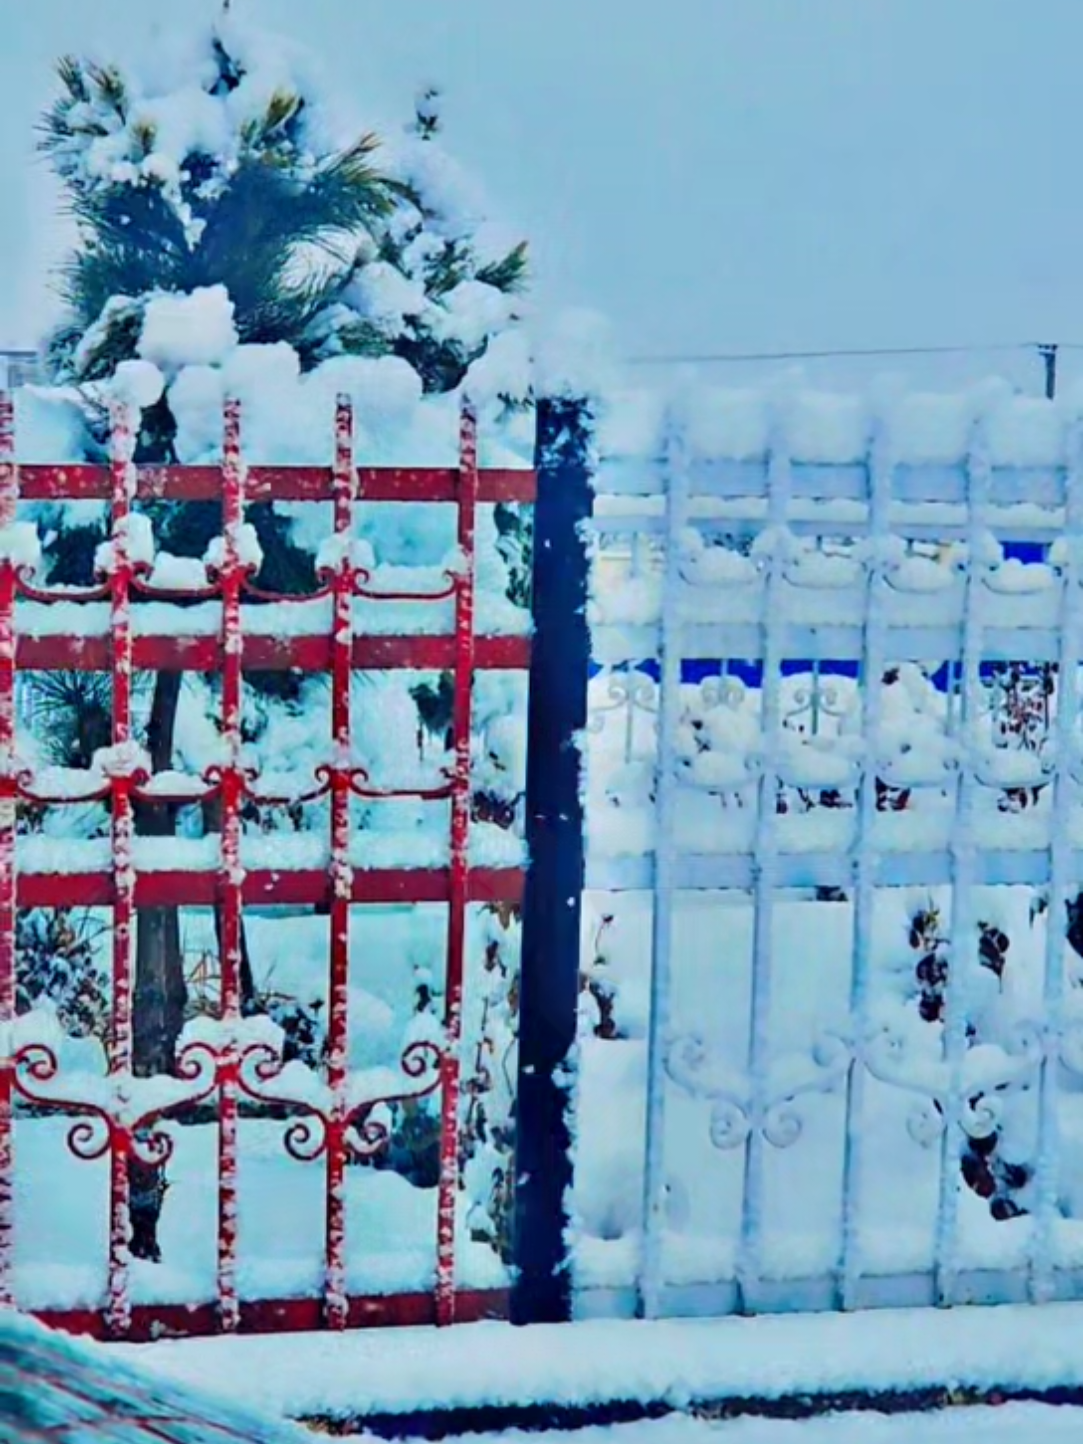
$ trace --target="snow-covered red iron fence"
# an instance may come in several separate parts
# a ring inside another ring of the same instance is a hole
[[[585,924],[576,1129],[573,1269],[580,1312],[703,1313],[1075,1297],[1083,1287],[1083,1113],[1083,753],[1079,699],[1083,518],[1083,445],[1077,416],[1032,398],[901,397],[884,413],[851,398],[714,393],[650,426],[649,398],[602,430],[595,485]]]
[[[514,1103],[517,921],[526,868],[522,839],[477,778],[476,695],[485,677],[519,673],[524,691],[531,658],[530,618],[479,616],[477,520],[494,505],[531,506],[535,472],[479,468],[476,416],[463,407],[457,468],[367,469],[355,458],[351,404],[339,400],[326,468],[245,465],[241,406],[225,403],[221,466],[136,466],[131,418],[113,413],[110,465],[17,465],[11,399],[0,398],[0,1299],[64,1325],[122,1336],[477,1318],[506,1308],[509,1252],[492,1238],[492,1189],[507,1214],[513,1169],[493,1134],[511,1124],[487,1102],[499,1077]],[[189,972],[185,1023],[166,1066],[139,1066],[165,987],[139,978],[139,929],[170,929],[183,909],[204,917],[201,959]],[[316,561],[317,590],[289,596],[265,590],[247,507],[267,501],[329,508],[332,518]],[[23,503],[107,502],[112,519],[93,585],[52,587],[38,576],[39,528],[19,516]],[[357,533],[363,509],[411,504],[445,508],[455,537],[445,566],[418,581],[401,568],[383,577]],[[52,725],[33,679],[105,673],[108,742],[78,767],[52,765],[30,744]],[[326,704],[295,716],[288,737],[302,755],[253,766],[248,682],[252,675],[326,680]],[[391,760],[409,755],[415,736],[371,679],[435,673],[425,696],[445,703],[434,760],[415,757],[407,776],[378,776],[356,744],[359,725]],[[418,965],[407,1035],[373,1053],[364,1038],[387,1022],[376,982],[357,987],[358,953],[377,978],[412,948],[423,910],[437,928],[441,974]],[[38,963],[67,966],[74,914],[105,919],[79,954],[95,1017],[72,1026],[21,974],[36,915],[46,918]],[[154,767],[146,740],[162,723],[153,678],[209,676],[184,719],[213,738],[202,767],[178,769],[170,745]],[[221,505],[219,534],[195,569],[155,552],[147,507],[197,502]],[[271,986],[253,980],[256,923],[288,972],[302,954],[323,1015],[271,1004]],[[385,1164],[392,1133],[428,1180],[417,1188]],[[260,819],[277,806],[310,821],[303,835],[260,830]],[[96,808],[88,835],[48,820],[83,815]],[[379,828],[380,809],[406,811],[404,828]],[[408,906],[394,933],[372,923]],[[203,817],[196,836],[184,835],[180,815]],[[485,1196],[471,1197],[466,1180],[473,1166]]]

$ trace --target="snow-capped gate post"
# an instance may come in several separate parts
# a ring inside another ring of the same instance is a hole
[[[586,724],[590,639],[586,614],[588,562],[583,526],[592,512],[591,416],[585,400],[542,399],[537,416],[533,591],[534,638],[530,682],[526,792],[526,824],[530,863],[525,889],[522,943],[517,1132],[514,1321],[521,1324],[563,1321],[569,1317],[571,1301],[565,1247],[567,1194],[572,1172],[567,1086],[562,1077],[576,1038],[584,842],[579,741]]]

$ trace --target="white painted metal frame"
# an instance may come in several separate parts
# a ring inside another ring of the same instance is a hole
[[[790,493],[790,463],[782,421],[775,420],[768,474],[768,536],[770,540],[762,560],[765,575],[762,621],[763,682],[761,692],[761,730],[765,741],[758,788],[758,812],[754,854],[754,904],[752,974],[747,1071],[750,1094],[745,1145],[745,1165],[737,1275],[741,1311],[751,1311],[755,1306],[762,1268],[765,1126],[768,1106],[767,1085],[772,978],[774,908],[777,886],[779,760],[776,752],[781,727],[782,665],[785,656],[782,599],[786,572],[787,516]]]
[[[864,464],[815,466],[791,459],[781,418],[768,457],[752,462],[705,462],[694,457],[672,416],[664,455],[655,462],[602,466],[597,488],[619,502],[598,507],[597,531],[630,540],[635,582],[647,576],[638,537],[665,540],[658,620],[596,618],[593,649],[598,663],[618,667],[653,659],[659,667],[653,854],[588,857],[587,886],[598,891],[644,890],[653,896],[652,957],[642,1239],[636,1285],[580,1295],[580,1314],[708,1312],[1074,1297],[1083,1296],[1083,1275],[1056,1266],[1055,1236],[1059,1210],[1058,1074],[1065,1066],[1083,1073],[1083,1028],[1065,1015],[1065,909],[1083,875],[1083,848],[1075,846],[1069,820],[1083,786],[1079,684],[1083,653],[1083,421],[1071,422],[1067,466],[1021,469],[990,464],[986,420],[977,419],[963,466],[899,466],[886,425],[874,423]],[[867,1082],[879,1066],[870,1043],[869,988],[877,891],[913,885],[952,890],[942,1083],[914,1087],[922,1120],[940,1131],[940,1166],[932,1268],[870,1279],[863,1269],[861,1239]],[[743,1148],[743,1189],[734,1278],[678,1288],[666,1281],[666,1095],[676,1085],[695,1089],[694,1068],[673,1066],[672,988],[674,900],[685,889],[748,892],[754,909],[745,1087],[739,1096],[705,1086],[717,1146]],[[961,1249],[959,1209],[962,1147],[996,1119],[965,1093],[969,1005],[979,963],[977,889],[1015,883],[1048,889],[1042,1016],[1021,1025],[1018,1047],[1038,1089],[1039,1131],[1027,1267],[974,1269]],[[755,834],[749,850],[690,854],[679,850],[675,826],[682,785],[677,764],[684,658],[759,662],[762,752],[757,761]],[[846,851],[786,851],[778,822],[783,663],[787,658],[859,663],[861,740],[852,844]],[[769,1076],[775,907],[784,890],[826,886],[850,888],[854,908],[847,1036],[814,1053],[808,1078],[784,1098],[772,1097]],[[945,706],[957,748],[954,811],[947,843],[887,851],[877,843],[884,674],[892,662],[942,657],[958,675],[959,695]],[[1058,682],[1047,768],[1052,800],[1049,845],[1018,848],[982,837],[976,819],[983,782],[978,755],[983,663],[1022,659],[1055,663]],[[842,1078],[845,1088],[845,1140],[837,1266],[828,1277],[787,1280],[764,1275],[764,1151],[790,1145],[801,1134],[792,1099]],[[682,551],[687,528],[708,519],[714,528],[753,531],[762,590],[758,620],[717,606],[709,620],[689,606]],[[830,626],[806,622],[785,608],[793,538],[853,536],[864,571],[861,602],[851,618]],[[1057,615],[1039,626],[990,612],[988,539],[1057,543]],[[891,612],[891,597],[899,553],[915,541],[962,542],[962,616],[939,624]],[[651,711],[645,686],[629,683],[615,704]],[[1029,503],[1023,518],[1006,509]]]
[[[966,1059],[968,1007],[976,959],[978,919],[973,908],[977,878],[976,795],[979,784],[976,769],[977,731],[981,694],[980,668],[983,655],[985,597],[983,547],[988,530],[989,469],[984,425],[980,418],[974,425],[968,462],[969,498],[965,592],[962,637],[962,710],[955,813],[950,840],[952,867],[951,960],[946,992],[944,1047],[948,1078],[946,1095],[937,1101],[942,1113],[940,1188],[937,1213],[934,1267],[938,1302],[947,1305],[955,1301],[955,1277],[958,1271],[958,1211],[963,1130],[963,1071]]]
[[[869,472],[871,545],[867,556],[865,649],[861,667],[863,733],[867,748],[858,789],[858,815],[853,859],[854,903],[850,1012],[858,1038],[867,1030],[869,978],[873,941],[873,918],[880,859],[875,855],[873,837],[877,811],[876,764],[879,752],[883,705],[882,679],[887,659],[886,586],[887,582],[891,465],[890,440],[882,423],[876,426],[871,442]],[[848,1073],[838,1304],[845,1310],[855,1306],[861,1270],[859,1228],[862,1180],[865,1160],[864,1107],[867,1072],[855,1049]]]
[[[680,609],[681,558],[680,545],[687,510],[687,469],[682,436],[676,418],[669,418],[665,464],[668,479],[658,715],[658,742],[655,775],[655,812],[659,840],[654,859],[652,927],[652,950],[642,1246],[638,1309],[641,1318],[656,1318],[660,1311],[666,1207],[665,1138],[665,1056],[669,1032],[676,848],[674,830],[677,783],[675,763],[677,726],[679,721],[683,631]]]
[[[1070,463],[1061,572],[1061,615],[1057,702],[1053,733],[1055,762],[1050,843],[1050,881],[1048,897],[1039,1080],[1039,1123],[1029,1293],[1035,1303],[1055,1298],[1054,1235],[1060,1167],[1057,1067],[1075,1056],[1071,1047],[1065,1049],[1064,989],[1066,945],[1059,923],[1065,917],[1071,880],[1074,872],[1070,828],[1071,805],[1077,789],[1078,759],[1079,676],[1083,611],[1083,422],[1076,418],[1069,428]]]

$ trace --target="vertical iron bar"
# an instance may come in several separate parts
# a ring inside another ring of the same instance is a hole
[[[476,413],[469,401],[464,398],[460,422],[460,459],[458,477],[458,570],[455,582],[455,661],[453,715],[454,757],[451,796],[450,892],[448,909],[445,999],[445,1037],[441,1060],[441,1131],[436,1292],[437,1324],[448,1325],[455,1320],[456,1213],[459,1188],[459,1138],[460,1046],[467,901],[469,889],[469,834],[471,799],[471,764],[472,698],[475,645],[474,622],[475,544],[478,474]]]
[[[1055,718],[1053,724],[1053,769],[1050,827],[1050,875],[1043,985],[1043,1044],[1039,1076],[1039,1117],[1032,1246],[1030,1265],[1030,1293],[1034,1302],[1046,1302],[1055,1292],[1055,1232],[1059,1201],[1060,1149],[1057,1078],[1064,1021],[1065,926],[1067,905],[1073,878],[1073,849],[1071,821],[1075,790],[1073,768],[1077,739],[1083,610],[1081,555],[1083,551],[1083,420],[1076,415],[1069,425],[1065,492],[1065,524]]]
[[[534,632],[528,710],[526,821],[530,863],[523,912],[519,1054],[517,1085],[516,1276],[511,1304],[516,1324],[563,1322],[571,1312],[571,1274],[566,1254],[567,1196],[572,1180],[571,1139],[568,1124],[567,1071],[576,1039],[584,853],[580,739],[586,727],[590,640],[587,618],[588,560],[585,526],[592,512],[591,419],[583,401],[542,398],[537,407],[536,465],[538,474],[534,532],[533,597]]]
[[[645,1319],[659,1316],[664,1282],[665,1174],[665,1053],[670,1025],[674,895],[677,860],[675,830],[678,790],[676,767],[676,741],[679,724],[683,629],[680,618],[681,553],[680,539],[687,521],[688,477],[684,441],[674,417],[669,420],[664,468],[666,485],[665,546],[660,648],[661,664],[658,704],[650,1008],[641,1259],[637,1289],[637,1313]]]
[[[112,527],[112,564],[110,573],[112,658],[112,744],[119,748],[131,742],[132,660],[131,584],[133,572],[130,541],[131,505],[135,490],[134,433],[131,412],[126,405],[116,405],[111,413]],[[129,1101],[132,1067],[133,928],[135,881],[133,850],[134,827],[131,794],[132,779],[122,765],[113,774],[111,836],[114,885],[112,949],[112,1014],[109,1044],[109,1070],[121,1105]],[[110,1139],[110,1215],[107,1318],[111,1334],[120,1336],[128,1331],[131,1317],[128,1270],[131,1223],[129,1166],[133,1145],[130,1130],[120,1125]]]
[[[861,1272],[860,1211],[865,1152],[864,1107],[866,1080],[863,1052],[868,1026],[869,987],[874,945],[874,915],[879,856],[874,852],[877,817],[877,768],[883,706],[883,679],[887,658],[887,593],[885,544],[890,540],[890,511],[893,464],[883,421],[877,421],[871,443],[868,463],[870,554],[867,559],[861,674],[863,764],[859,787],[856,835],[851,863],[854,879],[854,910],[850,989],[850,1025],[853,1031],[853,1049],[847,1081],[841,1251],[838,1296],[842,1309],[854,1309]]]
[[[635,747],[636,701],[636,685],[640,675],[631,662],[625,662],[623,669],[627,689],[625,705],[624,762],[630,763],[634,755]]]
[[[219,1061],[218,1246],[218,1291],[219,1323],[223,1332],[235,1332],[240,1322],[236,1280],[237,1212],[238,1096],[241,946],[243,874],[240,851],[242,828],[243,775],[241,766],[242,640],[241,598],[243,570],[239,548],[244,517],[240,403],[231,397],[224,404],[223,469],[223,526],[224,542],[221,581],[223,616],[222,726],[227,758],[222,770],[222,823],[219,886],[221,913],[221,1013],[226,1029]]]
[[[754,898],[752,975],[747,1064],[750,1098],[737,1277],[742,1312],[754,1312],[756,1292],[762,1272],[763,1203],[765,1186],[763,1117],[767,1068],[769,1064],[774,914],[778,843],[778,754],[781,726],[782,665],[784,657],[784,622],[783,589],[785,583],[790,464],[783,428],[776,417],[768,466],[768,527],[772,547],[765,559],[762,635],[763,663],[761,722],[764,747],[753,858]]]
[[[963,1074],[968,1047],[967,1030],[971,985],[978,943],[974,898],[977,877],[975,749],[977,745],[981,690],[980,673],[987,592],[982,551],[987,539],[990,471],[984,421],[974,424],[967,461],[968,482],[967,571],[965,584],[962,647],[962,694],[959,724],[961,741],[955,813],[949,847],[952,865],[952,911],[943,1052],[948,1074],[947,1093],[942,1105],[944,1121],[934,1260],[936,1300],[942,1307],[953,1303],[958,1265],[958,1206],[963,1135]]]
[[[0,1032],[3,1036],[0,1045],[0,1309],[15,1305],[13,1282],[14,1250],[14,1168],[12,1126],[13,1066],[10,1027],[15,1017],[16,849],[16,719],[15,712],[16,658],[15,616],[17,565],[14,555],[3,553],[0,557]],[[14,409],[11,394],[0,392],[0,533],[14,525],[17,514],[18,478],[14,455]]]
[[[334,470],[334,530],[342,549],[333,578],[333,603],[331,719],[333,746],[331,781],[331,843],[330,972],[328,1033],[328,1084],[332,1097],[332,1125],[328,1135],[326,1186],[326,1261],[324,1299],[327,1325],[333,1329],[345,1328],[348,1316],[346,1265],[345,1152],[344,1136],[349,1058],[348,988],[350,911],[353,877],[350,856],[351,701],[354,573],[351,551],[356,480],[353,449],[353,411],[349,397],[340,396],[336,404]]]

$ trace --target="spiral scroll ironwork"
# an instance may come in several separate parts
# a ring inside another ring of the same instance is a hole
[[[46,1042],[29,1042],[13,1052],[12,1075],[15,1096],[31,1106],[74,1118],[66,1136],[67,1149],[81,1161],[96,1161],[111,1153],[132,1158],[150,1167],[165,1165],[173,1154],[173,1138],[157,1125],[173,1113],[207,1100],[217,1085],[213,1051],[207,1050],[201,1067],[197,1057],[199,1045],[191,1045],[178,1057],[177,1080],[192,1085],[173,1096],[140,1111],[132,1109],[132,1077],[125,1074],[107,1075],[102,1081],[108,1086],[101,1101],[41,1089],[63,1078],[56,1052]]]
[[[841,1033],[825,1032],[817,1037],[807,1057],[800,1058],[800,1068],[794,1069],[795,1058],[786,1060],[786,1082],[768,1077],[761,1089],[745,1074],[728,1074],[718,1066],[721,1061],[717,1051],[697,1032],[676,1036],[666,1050],[665,1069],[672,1081],[690,1096],[711,1102],[709,1132],[712,1145],[723,1150],[740,1147],[755,1130],[775,1149],[788,1149],[802,1137],[805,1118],[796,1105],[798,1099],[809,1094],[829,1092],[844,1078],[851,1064],[852,1048],[847,1038]]]
[[[288,1154],[297,1161],[314,1162],[331,1150],[342,1151],[354,1162],[363,1162],[377,1155],[389,1142],[390,1132],[386,1124],[372,1116],[379,1108],[419,1100],[434,1093],[440,1084],[443,1052],[435,1042],[417,1039],[403,1050],[398,1065],[405,1079],[418,1084],[353,1103],[335,1096],[322,1084],[318,1086],[319,1097],[274,1086],[283,1082],[284,1064],[276,1047],[268,1042],[253,1043],[242,1050],[235,1073],[241,1093],[254,1102],[270,1107],[291,1109],[301,1115],[290,1120],[283,1134],[283,1144]]]

